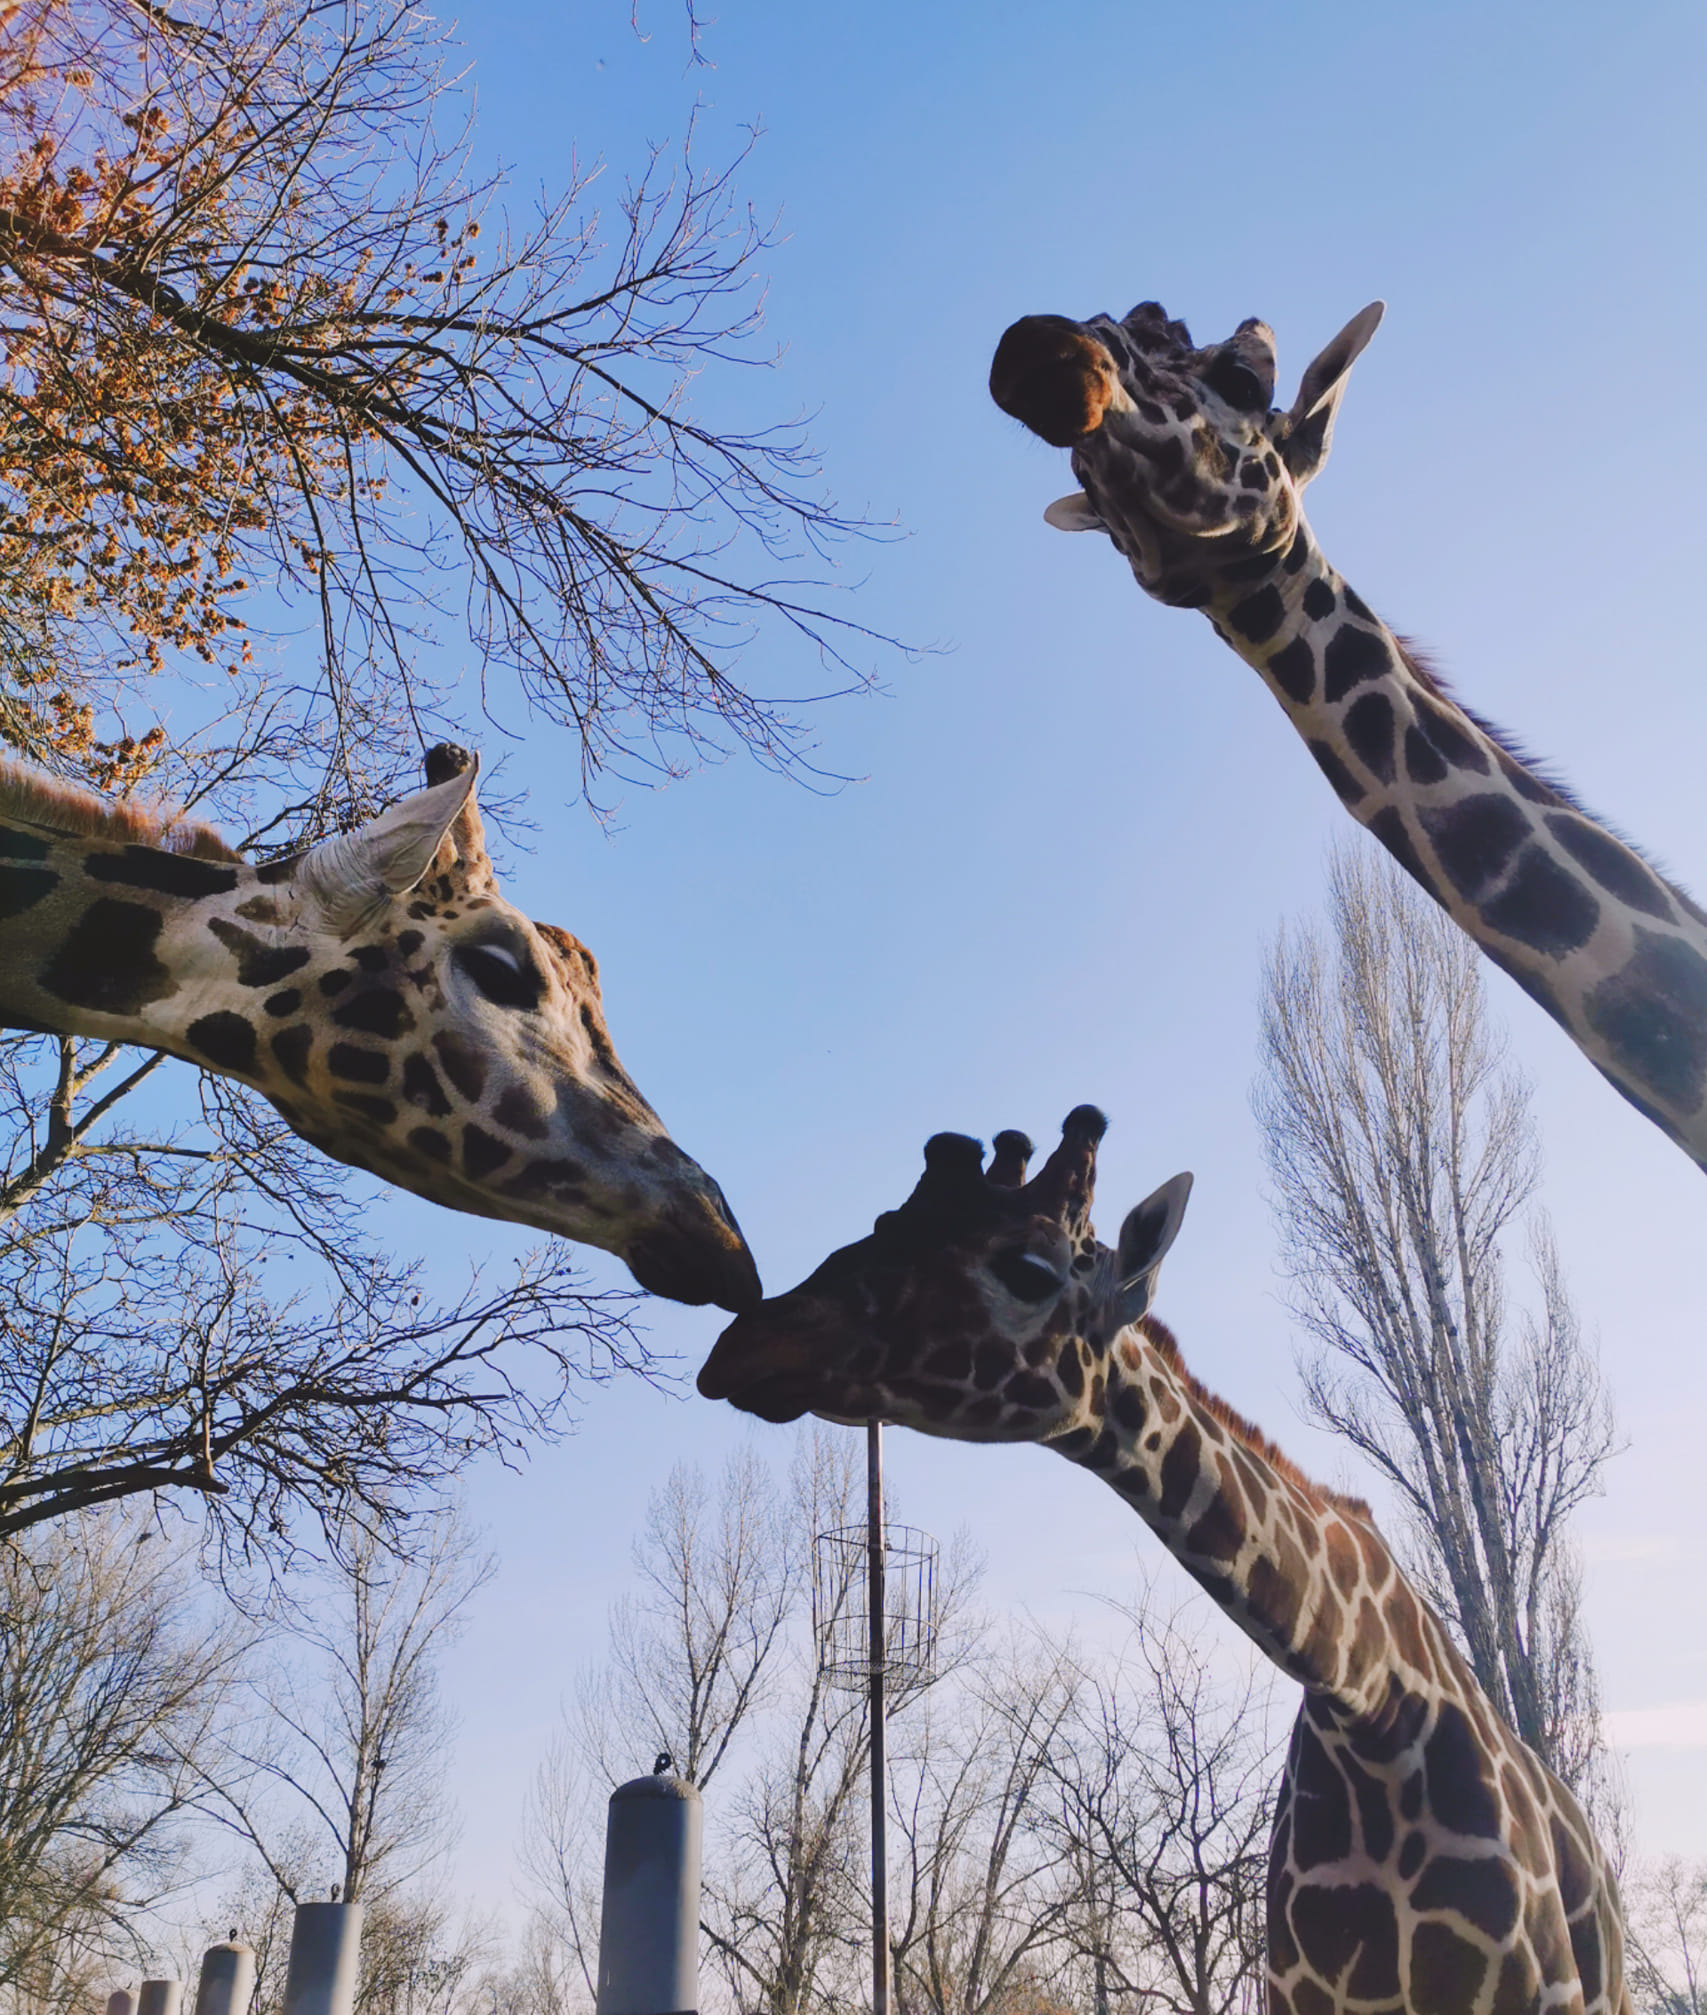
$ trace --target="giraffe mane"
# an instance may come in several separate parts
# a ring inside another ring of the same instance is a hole
[[[1519,739],[1464,704],[1428,654],[1410,640],[1394,633],[1404,663],[1426,690],[1455,707],[1495,744],[1495,748],[1528,773],[1528,780],[1538,781],[1562,809],[1573,811],[1603,828],[1652,869],[1694,919],[1707,923],[1707,913],[1654,856],[1582,800],[1573,787],[1555,774],[1549,761],[1534,754]]]
[[[0,758],[0,816],[9,815],[78,837],[152,846],[172,853],[223,861],[241,861],[243,857],[210,827],[163,809],[151,809],[125,801],[115,802]]]
[[[1137,1325],[1198,1405],[1278,1474],[1328,1506],[1374,1524],[1372,1509],[1364,1499],[1317,1483],[1298,1467],[1261,1429],[1200,1382],[1185,1363],[1175,1335],[1159,1319],[1147,1313]]]

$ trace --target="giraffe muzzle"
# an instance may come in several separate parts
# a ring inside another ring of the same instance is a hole
[[[661,1224],[647,1230],[622,1254],[637,1283],[649,1293],[689,1305],[714,1304],[734,1314],[758,1306],[764,1295],[757,1266],[737,1223],[717,1185],[705,1177],[703,1192],[688,1206],[670,1213]]]
[[[1119,378],[1106,348],[1078,324],[1062,316],[1036,315],[1022,318],[1005,332],[995,352],[989,379],[992,398],[1006,412],[1053,447],[1071,447],[1099,427],[1109,406],[1120,398]]]

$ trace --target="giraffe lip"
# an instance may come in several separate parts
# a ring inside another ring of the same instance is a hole
[[[709,1400],[727,1400],[740,1409],[776,1423],[792,1422],[813,1409],[814,1385],[803,1349],[789,1340],[751,1335],[747,1316],[742,1315],[723,1331],[697,1377],[698,1391]]]

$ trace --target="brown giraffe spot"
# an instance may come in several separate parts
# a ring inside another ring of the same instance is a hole
[[[1358,1553],[1350,1534],[1343,1523],[1335,1518],[1325,1522],[1325,1538],[1328,1568],[1340,1595],[1349,1600],[1357,1588],[1360,1578],[1360,1569]]]
[[[402,1080],[402,1093],[407,1102],[436,1117],[445,1117],[451,1112],[451,1105],[430,1062],[420,1052],[411,1052],[404,1060]]]
[[[1401,1846],[1396,1868],[1401,1879],[1408,1881],[1421,1867],[1427,1852],[1427,1843],[1425,1835],[1419,1831],[1410,1831]]]
[[[1202,1443],[1195,1424],[1189,1420],[1175,1437],[1162,1462],[1160,1506],[1164,1516],[1175,1519],[1180,1515],[1194,1490],[1203,1465]]]
[[[1252,1564],[1248,1577],[1248,1599],[1253,1615],[1264,1623],[1282,1642],[1289,1642],[1295,1629],[1300,1603],[1300,1591],[1296,1575],[1289,1571],[1284,1553],[1278,1564],[1266,1555],[1259,1555]]]
[[[486,1073],[486,1059],[477,1049],[452,1030],[443,1028],[434,1034],[433,1045],[446,1074],[457,1091],[471,1103],[477,1102],[484,1088]]]
[[[971,1375],[972,1353],[969,1341],[964,1338],[956,1338],[933,1351],[921,1368],[928,1375],[948,1380],[964,1380]],[[1080,1430],[1088,1434],[1090,1430]]]
[[[1059,1396],[1053,1381],[1046,1377],[1029,1372],[1014,1375],[1007,1387],[1005,1397],[1010,1404],[1032,1411],[1041,1411],[1054,1405]]]
[[[1245,1510],[1237,1485],[1223,1468],[1217,1494],[1185,1535],[1183,1543],[1190,1552],[1209,1559],[1229,1562],[1236,1558],[1244,1543],[1247,1529]]]
[[[1136,1435],[1142,1432],[1147,1415],[1144,1395],[1136,1385],[1122,1384],[1113,1394],[1110,1404],[1110,1410],[1116,1422],[1129,1432]]]
[[[39,978],[42,990],[68,1003],[98,1012],[133,1014],[148,1003],[175,992],[176,982],[154,953],[164,920],[159,910],[107,897],[91,903],[67,934]]]
[[[1501,1965],[1490,2015],[1531,2015],[1540,1997],[1540,1981],[1532,1960],[1521,1944],[1506,1953]]]
[[[1399,1657],[1414,1668],[1426,1672],[1433,1671],[1422,1633],[1420,1616],[1411,1590],[1401,1581],[1397,1581],[1382,1605],[1393,1646]]]
[[[194,898],[231,892],[237,887],[237,868],[149,846],[130,845],[115,853],[92,853],[84,858],[84,870],[91,880],[134,887],[162,894]]]
[[[251,1073],[255,1067],[256,1035],[251,1025],[243,1016],[227,1011],[218,1011],[199,1018],[188,1026],[186,1033],[191,1043],[218,1068]]]
[[[1558,1888],[1566,1913],[1574,1917],[1590,1901],[1594,1886],[1593,1868],[1574,1832],[1556,1815],[1551,1818],[1550,1826]]]
[[[1418,1911],[1451,1911],[1498,1943],[1503,1941],[1517,1925],[1520,1901],[1516,1880],[1503,1858],[1485,1856],[1472,1859],[1441,1855],[1423,1870],[1411,1893],[1412,1907]]]
[[[274,1057],[292,1082],[301,1085],[305,1081],[307,1065],[313,1046],[313,1032],[307,1024],[299,1024],[274,1034],[269,1046]]]
[[[299,945],[275,946],[223,918],[208,919],[208,929],[237,960],[236,977],[239,985],[248,988],[270,987],[297,971],[310,960],[309,948]]]
[[[350,1081],[377,1085],[385,1082],[390,1075],[390,1059],[385,1053],[341,1042],[333,1045],[328,1055],[328,1068],[333,1075]]]
[[[1012,1367],[1011,1353],[1004,1345],[991,1340],[985,1340],[978,1345],[974,1354],[973,1383],[981,1391],[989,1391],[1001,1384]]]
[[[1385,1865],[1391,1852],[1395,1836],[1395,1826],[1386,1783],[1365,1771],[1350,1755],[1341,1755],[1340,1765],[1354,1795],[1364,1853],[1374,1862]]]
[[[377,987],[363,990],[335,1012],[332,1020],[340,1027],[374,1034],[391,1041],[415,1028],[414,1017],[399,994],[390,988]]]
[[[270,996],[264,1004],[264,1010],[269,1016],[281,1019],[296,1012],[300,1008],[302,996],[299,989],[291,988]]]
[[[0,921],[24,914],[47,896],[60,882],[61,876],[50,868],[0,865]]]
[[[1359,1525],[1353,1527],[1363,1557],[1366,1575],[1371,1588],[1377,1595],[1384,1588],[1393,1571],[1393,1562],[1383,1541],[1372,1528]]]
[[[1325,1586],[1319,1593],[1317,1608],[1307,1635],[1298,1655],[1304,1670],[1312,1676],[1332,1682],[1337,1676],[1340,1668],[1339,1651],[1343,1640],[1344,1620],[1343,1611]]]
[[[390,1126],[397,1118],[396,1106],[389,1100],[367,1094],[338,1090],[333,1091],[334,1102],[340,1107],[382,1126]]]
[[[1416,2015],[1462,2015],[1474,2006],[1489,1965],[1481,1951],[1441,1923],[1430,1921],[1417,1926],[1411,1939],[1410,2004]]]
[[[1463,1709],[1450,1699],[1441,1704],[1435,1729],[1424,1747],[1430,1809],[1439,1823],[1450,1830],[1469,1837],[1499,1838],[1502,1814],[1488,1778],[1485,1754]]]
[[[1345,1998],[1366,2001],[1398,1996],[1399,1932],[1393,1901],[1385,1890],[1371,1883],[1334,1886],[1302,1885],[1292,1901],[1290,1913],[1293,1933],[1312,1972],[1337,1984]]]
[[[479,1181],[492,1173],[511,1157],[511,1149],[507,1144],[496,1139],[478,1126],[471,1123],[464,1126],[462,1133],[462,1161],[464,1170],[472,1179]]]
[[[445,1135],[433,1127],[420,1126],[413,1129],[407,1137],[409,1145],[428,1159],[440,1163],[447,1163],[451,1155],[451,1144]]]
[[[529,1138],[540,1139],[547,1137],[550,1131],[550,1119],[541,1104],[525,1086],[513,1085],[502,1094],[494,1109],[494,1118],[499,1125]]]
[[[1351,1809],[1345,1782],[1330,1760],[1321,1741],[1309,1724],[1301,1720],[1297,1725],[1290,1767],[1293,1795],[1293,1864],[1301,1873],[1324,1864],[1340,1862],[1352,1851]]]
[[[1175,1395],[1166,1385],[1152,1384],[1151,1396],[1157,1412],[1164,1423],[1171,1424],[1180,1416],[1182,1409],[1181,1404]]]

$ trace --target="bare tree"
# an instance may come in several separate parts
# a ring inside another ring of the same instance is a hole
[[[1617,1445],[1611,1412],[1543,1219],[1529,1218],[1537,1300],[1514,1316],[1506,1297],[1505,1244],[1534,1197],[1539,1154],[1527,1089],[1490,1024],[1476,957],[1450,923],[1392,867],[1341,851],[1330,872],[1331,949],[1309,929],[1282,937],[1269,962],[1264,989],[1262,1070],[1256,1098],[1298,1317],[1320,1349],[1306,1371],[1309,1410],[1372,1461],[1409,1516],[1414,1571],[1461,1638],[1480,1684],[1521,1736],[1571,1785],[1588,1790],[1601,1744],[1593,1663],[1578,1609],[1578,1567],[1569,1525]]]
[[[646,1526],[633,1549],[637,1591],[620,1599],[612,1615],[610,1658],[600,1678],[584,1691],[577,1706],[582,1747],[613,1785],[657,1751],[668,1752],[679,1775],[704,1790],[749,1716],[765,1702],[790,1607],[799,1590],[801,1536],[780,1508],[771,1476],[750,1449],[736,1452],[725,1466],[714,1498],[698,1466],[678,1465],[649,1503]]]
[[[492,1561],[477,1556],[456,1519],[441,1515],[415,1561],[398,1562],[371,1528],[356,1525],[319,1579],[327,1599],[309,1609],[298,1599],[284,1655],[258,1684],[259,1712],[221,1772],[216,1794],[227,1820],[251,1843],[279,1889],[295,1902],[330,1878],[346,1900],[419,1906],[407,1893],[443,1854],[455,1830],[443,1793],[443,1756],[449,1728],[437,1685],[437,1658],[455,1631],[464,1606],[493,1573]]]
[[[514,1454],[567,1424],[570,1400],[589,1383],[648,1361],[628,1322],[631,1294],[589,1295],[561,1251],[539,1250],[497,1279],[472,1269],[466,1289],[444,1300],[425,1293],[421,1262],[396,1256],[362,1231],[361,1181],[300,1143],[264,1103],[225,1081],[202,1078],[203,1108],[195,1123],[162,1121],[148,1097],[157,1063],[108,1045],[0,1036],[0,1299],[0,1535],[162,1488],[202,1494],[222,1546],[278,1547],[304,1512],[333,1525],[352,1512],[396,1536],[410,1513],[479,1448]]]
[[[1707,2015],[1707,1864],[1673,1855],[1643,1867],[1624,1886],[1628,1973],[1636,2006],[1643,2015]]]
[[[110,1514],[0,1547],[0,2002],[45,2009],[77,1995],[92,1973],[139,1956],[132,1916],[174,1889],[186,1873],[184,1823],[195,1808],[242,1647],[230,1626],[209,1628],[182,1559],[141,1523]]]
[[[1081,1678],[1068,1652],[1042,1642],[1010,1639],[976,1653],[954,1691],[925,1698],[907,1720],[891,1772],[892,1831],[899,1857],[891,1904],[897,2015],[1000,2015],[1034,2006],[1039,1982],[1057,1969],[1076,1904],[1068,1852],[1049,1820],[1061,1749],[1077,1709]]]
[[[784,763],[798,747],[787,713],[734,678],[732,659],[757,622],[773,619],[837,662],[838,622],[815,595],[814,559],[825,543],[862,528],[824,502],[799,428],[721,429],[698,409],[700,374],[767,360],[755,341],[767,231],[738,200],[732,164],[711,172],[655,154],[613,203],[611,228],[591,205],[596,167],[520,221],[504,213],[501,181],[475,169],[459,55],[433,19],[400,0],[214,0],[191,19],[124,0],[25,0],[10,11],[0,69],[0,304],[9,337],[0,384],[0,576],[37,631],[20,626],[0,728],[13,745],[122,786],[170,755],[163,728],[124,725],[169,652],[217,669],[228,696],[176,751],[179,780],[228,798],[238,783],[217,729],[264,686],[267,729],[298,794],[264,823],[342,821],[369,807],[414,747],[420,718],[445,702],[416,655],[436,614],[452,614],[475,651],[486,708],[558,722],[576,737],[586,779],[608,763],[665,771],[730,736]],[[276,600],[280,625],[310,621],[315,664],[285,683],[249,645],[240,611],[258,614],[254,583]]]
[[[1055,1813],[1061,1850],[1073,1866],[1070,1936],[1091,2002],[1100,2015],[1118,2000],[1186,2015],[1242,2015],[1262,2004],[1266,1974],[1264,1895],[1277,1763],[1268,1728],[1273,1675],[1250,1666],[1236,1676],[1216,1669],[1191,1606],[1168,1614],[1147,1601],[1132,1611],[1128,1649],[1112,1667],[1082,1670],[1072,1725],[1051,1753],[1060,1802]]]

